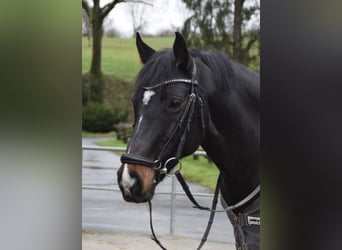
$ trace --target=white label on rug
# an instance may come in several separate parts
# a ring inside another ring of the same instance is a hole
[[[260,217],[247,216],[247,221],[248,225],[258,225],[259,227],[260,223]]]

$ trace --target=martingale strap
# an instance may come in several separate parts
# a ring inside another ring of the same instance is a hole
[[[175,171],[175,175],[180,183],[185,193],[189,199],[194,205],[193,207],[202,210],[213,211],[210,208],[199,205],[199,204],[195,199],[192,194],[189,187],[180,172],[179,170]],[[260,190],[260,185],[258,185],[252,192],[243,199],[235,204],[230,206],[225,207],[223,210],[216,210],[213,212],[227,212],[235,209],[245,204],[258,194]],[[220,175],[217,181],[217,187],[220,183]]]
[[[216,210],[219,192],[220,184],[220,174],[218,177],[214,195],[211,209],[207,207],[202,206],[196,201],[191,192],[188,185],[187,184],[180,172],[179,170],[175,171],[175,175],[180,183],[184,191],[189,199],[194,205],[193,207],[198,209],[210,211],[210,214],[207,226],[197,250],[201,249],[205,243],[210,232],[211,228],[214,218],[216,212],[227,212],[237,208],[245,204],[249,201],[256,195],[257,195],[260,190],[260,185],[259,185],[247,196],[236,204],[230,206],[226,206],[223,210],[217,211],[219,210]]]
[[[216,186],[213,199],[211,208],[205,207],[200,205],[193,196],[186,182],[180,172],[179,170],[175,171],[175,175],[180,183],[184,191],[189,199],[194,205],[193,207],[201,210],[205,210],[210,211],[210,215],[208,221],[207,226],[197,250],[200,250],[206,242],[212,226],[216,212],[227,212],[239,207],[243,205],[252,199],[260,190],[260,184],[247,196],[239,202],[233,205],[225,207],[224,210],[219,210],[221,211],[216,210],[217,205],[220,186],[220,174],[218,177]],[[150,216],[150,225],[152,234],[152,238],[162,249],[166,249],[157,238],[154,232],[152,221],[152,206],[149,200]]]

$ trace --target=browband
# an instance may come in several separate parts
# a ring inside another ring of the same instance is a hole
[[[196,85],[196,86],[198,85],[198,81],[193,79],[170,79],[172,80],[168,80],[158,84],[148,87],[142,87],[146,90],[150,90],[166,85],[174,83],[183,83],[192,85]]]

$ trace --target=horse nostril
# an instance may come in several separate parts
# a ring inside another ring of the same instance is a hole
[[[133,196],[139,196],[141,194],[142,188],[142,184],[140,178],[136,177],[136,181],[133,186],[132,186],[130,190],[131,190],[132,197]]]

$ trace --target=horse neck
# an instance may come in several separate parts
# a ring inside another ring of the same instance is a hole
[[[251,192],[259,183],[258,171],[260,163],[259,136],[259,116],[258,111],[251,106],[244,98],[243,93],[236,92],[228,94],[222,91],[218,91],[213,98],[208,98],[209,119],[205,137],[202,143],[203,147],[219,169],[221,174],[221,193],[226,202],[231,205],[241,200]]]

